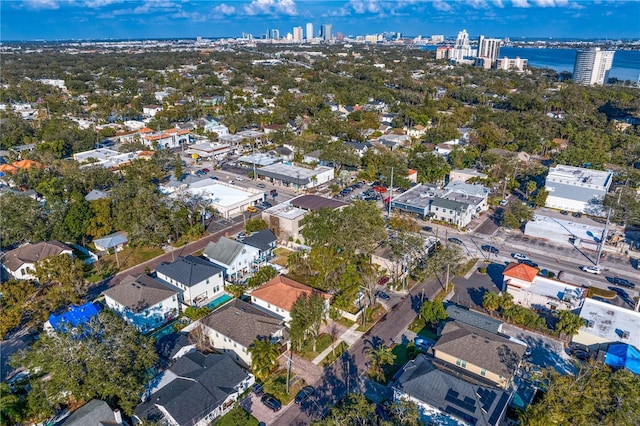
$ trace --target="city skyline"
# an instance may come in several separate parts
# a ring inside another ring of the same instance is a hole
[[[297,27],[303,27],[306,40],[307,23],[311,23],[316,32],[324,25],[331,25],[333,36],[340,32],[346,36],[374,34],[385,32],[399,32],[404,36],[441,34],[451,38],[464,27],[472,38],[482,35],[489,37],[532,37],[559,38],[640,39],[637,18],[640,14],[640,2],[634,1],[607,2],[558,0],[472,0],[458,1],[436,0],[400,0],[396,1],[366,0],[333,1],[271,0],[240,1],[156,0],[23,0],[3,3],[0,12],[0,32],[2,41],[25,40],[116,39],[219,37],[241,37],[242,33],[249,33],[258,38],[276,28],[283,39]]]

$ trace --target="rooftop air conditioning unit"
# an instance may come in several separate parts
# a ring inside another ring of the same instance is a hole
[[[629,331],[622,331],[622,339],[628,340],[630,335]]]

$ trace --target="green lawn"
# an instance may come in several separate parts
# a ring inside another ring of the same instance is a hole
[[[295,378],[292,374],[291,378],[289,394],[286,391],[286,378],[287,374],[286,371],[280,371],[279,373],[271,375],[263,384],[263,388],[265,392],[273,394],[281,402],[283,406],[287,405],[294,398],[297,393],[304,385],[304,380],[294,380]]]
[[[415,358],[415,353],[413,349],[409,349],[414,347],[414,343],[410,342],[409,344],[405,345],[401,344],[397,344],[393,347],[392,352],[396,357],[393,364],[384,366],[385,380],[387,384],[393,377],[409,360],[411,355]]]
[[[255,417],[240,408],[244,413],[233,412],[238,408],[234,408],[226,414],[215,421],[214,426],[256,426],[260,423]]]
[[[104,265],[109,265],[116,268],[119,263],[119,270],[123,270],[132,267],[163,254],[164,252],[160,247],[128,247],[117,253],[117,260],[115,254],[104,255],[99,261]]]
[[[312,360],[325,349],[331,345],[332,341],[331,336],[324,333],[319,336],[316,347],[316,351],[313,351],[313,345],[311,339],[307,340],[299,353],[303,357],[311,361]]]
[[[412,331],[421,336],[436,341],[438,337],[435,332],[430,325],[425,323],[423,319],[419,317],[415,317],[417,318],[410,324],[408,328]]]
[[[322,362],[322,365],[326,367],[327,366],[331,365],[334,361],[346,351],[348,350],[348,345],[345,341],[340,341],[340,343],[336,345],[335,349],[333,352],[329,352]]]

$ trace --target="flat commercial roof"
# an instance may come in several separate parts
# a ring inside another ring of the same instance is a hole
[[[558,165],[555,167],[550,167],[546,180],[550,182],[554,182],[577,186],[582,186],[607,190],[611,183],[612,172],[608,171],[602,171],[583,168],[566,165]]]
[[[444,191],[432,186],[419,184],[392,199],[392,204],[398,203],[420,208],[424,209],[429,207],[431,200],[444,194]]]
[[[277,164],[268,165],[257,170],[258,176],[264,176],[277,179],[288,182],[297,183],[300,185],[306,185],[310,182],[312,177],[329,170],[332,170],[328,167],[319,167],[312,169],[305,168],[283,163],[275,163]]]
[[[577,222],[555,218],[553,217],[535,214],[532,221],[527,222],[526,227],[526,233],[532,234],[533,229],[538,229],[543,230],[548,233],[571,236],[579,238],[584,241],[590,241],[596,243],[602,239],[604,228]]]
[[[302,195],[289,201],[292,206],[301,208],[307,211],[315,211],[319,210],[323,208],[331,208],[335,209],[349,205],[348,203],[337,200],[316,195]]]
[[[293,206],[288,203],[281,203],[265,210],[263,212],[271,215],[288,219],[292,220],[305,215],[308,211]]]
[[[578,316],[590,322],[586,325],[581,327],[581,331],[598,336],[609,342],[623,341],[640,349],[640,313],[635,311],[599,301],[587,297]],[[628,338],[622,339],[623,332],[629,332]]]
[[[282,160],[281,158],[267,153],[256,153],[242,156],[238,158],[238,161],[246,163],[255,164],[259,166],[266,166],[281,162]]]
[[[223,207],[229,207],[244,202],[248,202],[251,197],[255,196],[258,192],[251,192],[248,190],[244,190],[237,186],[227,185],[208,179],[204,179],[200,181],[192,183],[186,190],[195,195],[199,195],[209,200],[213,203]]]

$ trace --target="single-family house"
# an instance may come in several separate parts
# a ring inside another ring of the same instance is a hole
[[[156,328],[176,318],[181,310],[177,291],[147,275],[143,274],[138,277],[128,276],[123,279],[121,283],[108,289],[103,292],[106,305],[128,322],[135,326],[140,332],[146,332]]]
[[[358,156],[360,158],[362,158],[367,151],[371,148],[371,143],[367,142],[361,143],[362,142],[350,141],[346,141],[345,144],[346,145],[352,148]]]
[[[196,343],[190,339],[189,334],[181,332],[176,332],[172,333],[166,334],[156,340],[155,349],[161,361],[165,364],[171,364],[184,355],[188,353],[196,351]]]
[[[312,164],[320,164],[321,162],[320,155],[321,157],[321,152],[320,150],[316,150],[311,152],[304,154],[303,160],[305,163]]]
[[[473,384],[459,378],[440,369],[435,359],[420,353],[416,359],[409,361],[398,374],[398,378],[393,387],[393,397],[396,402],[407,400],[417,404],[423,424],[446,425],[498,426],[502,424],[511,398],[510,393],[492,386]]]
[[[97,190],[93,189],[95,190],[91,190],[85,197],[85,200],[89,202],[94,201],[101,199],[109,198],[109,194],[103,191]]]
[[[33,272],[36,263],[46,258],[56,256],[63,254],[73,256],[73,252],[71,248],[64,244],[57,241],[47,241],[49,242],[27,243],[13,250],[7,251],[0,260],[2,266],[8,274],[17,279],[35,279]]]
[[[290,149],[284,146],[280,147],[277,147],[275,150],[277,154],[281,157],[283,161],[292,161],[294,157],[294,152]]]
[[[258,257],[254,260],[255,266],[259,266],[267,262],[273,258],[273,251],[277,245],[277,238],[272,230],[268,229],[265,229],[251,234],[243,239],[243,244],[254,247],[259,250]]]
[[[538,275],[538,269],[522,263],[511,262],[503,271],[503,289],[513,296],[513,302],[522,306],[539,311],[572,310],[580,309],[586,299],[587,289],[582,287]]]
[[[108,404],[104,401],[96,399],[93,399],[88,402],[73,412],[58,425],[63,426],[100,426],[104,425],[115,426],[124,426],[128,424],[123,420],[120,410],[116,409],[114,410],[110,408]]]
[[[203,255],[212,262],[225,270],[225,279],[228,281],[236,281],[241,280],[247,275],[253,272],[255,268],[254,261],[259,258],[260,250],[255,247],[246,245],[240,242],[222,236],[217,242],[210,242],[204,250]]]
[[[126,246],[128,242],[128,234],[123,231],[119,231],[108,235],[94,240],[93,243],[97,250],[101,252],[105,252],[112,249],[118,252],[123,250]]]
[[[520,365],[527,346],[512,341],[505,337],[497,335],[458,321],[453,321],[445,324],[440,338],[433,347],[434,362],[442,369],[471,383],[508,389],[515,374]]]
[[[153,117],[159,112],[163,110],[163,107],[159,105],[146,105],[144,106],[143,107],[143,115],[147,117]]]
[[[229,411],[242,393],[255,383],[255,377],[238,365],[226,354],[203,354],[199,352],[190,352],[178,358],[172,366],[152,381],[158,383],[146,401],[136,407],[134,421],[153,421],[173,426],[204,426],[212,424],[213,420]]]
[[[56,332],[73,329],[83,324],[87,323],[99,313],[101,309],[100,305],[92,302],[87,303],[79,306],[72,305],[67,311],[57,315],[55,314],[50,314],[48,319],[44,326],[44,330],[55,330]]]
[[[211,299],[221,296],[224,292],[224,269],[206,260],[195,256],[189,255],[184,257],[179,257],[172,262],[163,262],[156,267],[156,278],[164,283],[176,288],[178,292],[180,301],[185,304],[191,306],[198,306]]]
[[[287,333],[283,319],[239,299],[233,299],[232,301],[212,312],[200,321],[203,326],[211,344],[216,350],[232,355],[237,362],[247,366],[251,366],[251,356],[249,349],[256,339],[267,339],[275,343],[286,344]]]
[[[419,138],[425,135],[426,131],[425,127],[421,125],[415,125],[407,129],[407,135],[413,138]]]
[[[449,176],[449,182],[459,181],[462,182],[466,182],[472,179],[485,179],[488,177],[486,174],[479,172],[474,169],[467,168],[463,169],[454,169],[450,171]]]
[[[330,295],[300,283],[283,275],[278,275],[259,287],[253,290],[250,294],[252,304],[263,308],[283,318],[287,323],[291,321],[291,310],[295,302],[302,296],[307,297],[313,294],[317,294],[325,299],[325,304],[327,311],[329,308]]]

